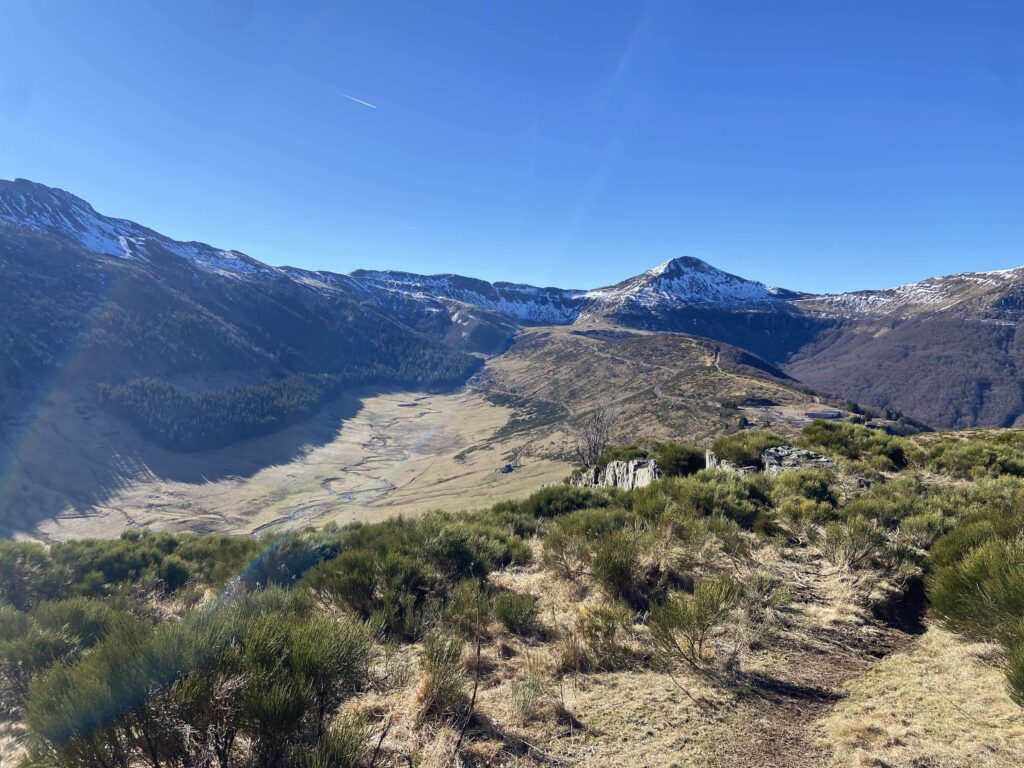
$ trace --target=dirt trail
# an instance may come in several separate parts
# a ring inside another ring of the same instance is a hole
[[[784,633],[763,670],[756,664],[741,677],[738,695],[723,723],[721,738],[710,743],[701,755],[706,765],[727,768],[819,768],[829,764],[833,751],[824,737],[822,722],[847,694],[844,684],[867,673],[876,663],[890,655],[911,650],[920,637],[879,620],[839,598],[849,587],[849,576],[818,560],[787,562],[795,589],[796,618],[792,627]],[[903,624],[914,625],[918,617],[907,615]],[[906,610],[915,612],[916,606],[908,602]]]

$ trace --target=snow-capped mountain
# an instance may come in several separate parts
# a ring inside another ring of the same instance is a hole
[[[88,251],[113,257],[131,260],[148,260],[147,245],[156,244],[176,255],[187,259],[200,269],[227,275],[247,275],[274,271],[270,267],[235,251],[221,250],[202,243],[176,241],[131,221],[104,216],[96,212],[89,203],[65,191],[22,179],[12,181],[0,180],[0,219],[17,225],[70,239]]]
[[[578,298],[585,292],[555,288],[546,288],[503,282],[491,283],[481,280],[451,274],[433,275],[419,275],[405,272],[357,270],[349,276],[373,290],[434,299],[450,299],[468,305],[486,308],[518,321],[541,324],[565,324],[574,322],[580,314]]]
[[[819,295],[800,299],[796,303],[806,310],[845,316],[887,316],[910,317],[923,313],[972,308],[1003,309],[1015,308],[1020,302],[1021,290],[1024,283],[1024,267],[996,271],[963,273],[929,278],[925,280],[882,290],[870,290],[828,295]]]
[[[937,277],[890,289],[815,296],[772,287],[728,273],[693,257],[676,258],[609,287],[581,290],[485,281],[459,275],[357,270],[349,274],[270,266],[236,251],[169,238],[132,221],[104,216],[70,193],[24,180],[0,181],[0,322],[9,335],[0,338],[0,379],[25,380],[60,360],[77,334],[91,333],[106,356],[92,376],[158,375],[171,370],[327,371],[357,358],[365,371],[384,371],[383,379],[415,378],[417,365],[444,379],[467,365],[463,357],[446,358],[449,351],[500,354],[522,325],[608,324],[657,332],[679,332],[716,340],[750,351],[820,390],[902,410],[936,426],[1007,424],[1024,415],[1024,344],[1015,333],[1024,319],[1024,268]],[[385,339],[386,350],[373,351],[366,339]]]
[[[725,272],[699,259],[691,257],[682,257],[669,260],[643,273],[612,286],[592,290],[584,293],[584,299],[593,306],[607,310],[628,307],[636,308],[678,304],[722,304],[735,305],[768,303],[795,296],[792,292],[772,287]]]

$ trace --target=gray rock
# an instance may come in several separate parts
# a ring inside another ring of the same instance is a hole
[[[618,460],[609,462],[601,479],[601,485],[605,487],[614,487],[626,490],[645,487],[662,475],[655,459],[637,459],[626,462]]]
[[[784,471],[799,469],[821,469],[835,472],[837,468],[836,462],[825,456],[807,450],[785,446],[780,446],[767,449],[760,454],[765,473],[772,475],[776,475]]]
[[[573,475],[570,481],[570,485],[585,487],[596,487],[600,482],[600,470],[597,466],[585,469],[578,475]]]
[[[730,461],[723,459],[710,450],[706,450],[705,455],[705,460],[706,468],[711,469],[718,469],[745,474],[751,474],[758,471],[758,467],[750,466],[741,467]]]
[[[570,481],[570,485],[585,487],[611,487],[627,490],[644,487],[662,476],[655,459],[639,459],[628,461],[610,461],[602,474],[597,467],[591,467],[572,477]]]

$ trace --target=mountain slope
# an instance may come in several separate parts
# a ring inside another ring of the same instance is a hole
[[[0,292],[6,336],[0,339],[0,381],[21,386],[50,377],[73,355],[77,377],[93,381],[188,374],[210,382],[262,381],[295,373],[356,374],[367,380],[419,384],[457,381],[476,365],[460,352],[498,354],[507,349],[522,326],[607,324],[640,330],[679,332],[713,339],[750,352],[823,392],[905,412],[940,428],[1014,424],[1024,412],[1023,373],[1016,330],[1024,314],[1024,268],[938,277],[893,289],[817,296],[774,288],[730,274],[692,257],[674,259],[609,287],[581,290],[489,282],[461,276],[358,270],[348,275],[266,265],[235,251],[176,241],[132,222],[103,216],[69,193],[22,180],[0,183],[0,265],[6,278]]]

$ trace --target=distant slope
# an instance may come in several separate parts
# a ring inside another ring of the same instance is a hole
[[[1024,339],[1017,333],[1024,318],[1024,268],[992,272],[968,273],[935,278],[886,290],[804,298],[794,303],[803,311],[833,324],[791,357],[786,368],[789,373],[820,390],[848,396],[862,402],[900,410],[937,427],[1019,426],[1024,415]]]
[[[69,193],[22,180],[0,183],[0,267],[6,279],[0,289],[0,317],[9,333],[0,338],[0,381],[15,387],[51,379],[74,358],[76,380],[100,381],[187,374],[204,386],[258,383],[299,373],[360,375],[366,380],[419,386],[460,381],[479,363],[461,353],[501,354],[523,327],[607,325],[648,331],[686,333],[741,348],[820,391],[872,405],[899,409],[936,427],[1004,426],[1016,423],[1024,412],[1024,376],[1016,331],[1024,318],[1024,268],[938,277],[891,289],[816,296],[775,288],[725,272],[691,256],[673,259],[609,287],[582,290],[488,282],[468,277],[357,270],[348,275],[267,265],[235,251],[174,240],[133,222],[103,216]]]
[[[811,407],[817,399],[780,371],[749,353],[706,339],[681,334],[649,333],[598,326],[594,327],[541,327],[524,330],[507,353],[491,360],[473,383],[489,394],[511,396],[526,402],[554,404],[568,413],[581,414],[603,406],[614,414],[619,441],[629,441],[641,436],[703,442],[727,429],[734,429],[742,412],[736,407],[749,402],[785,407]]]

